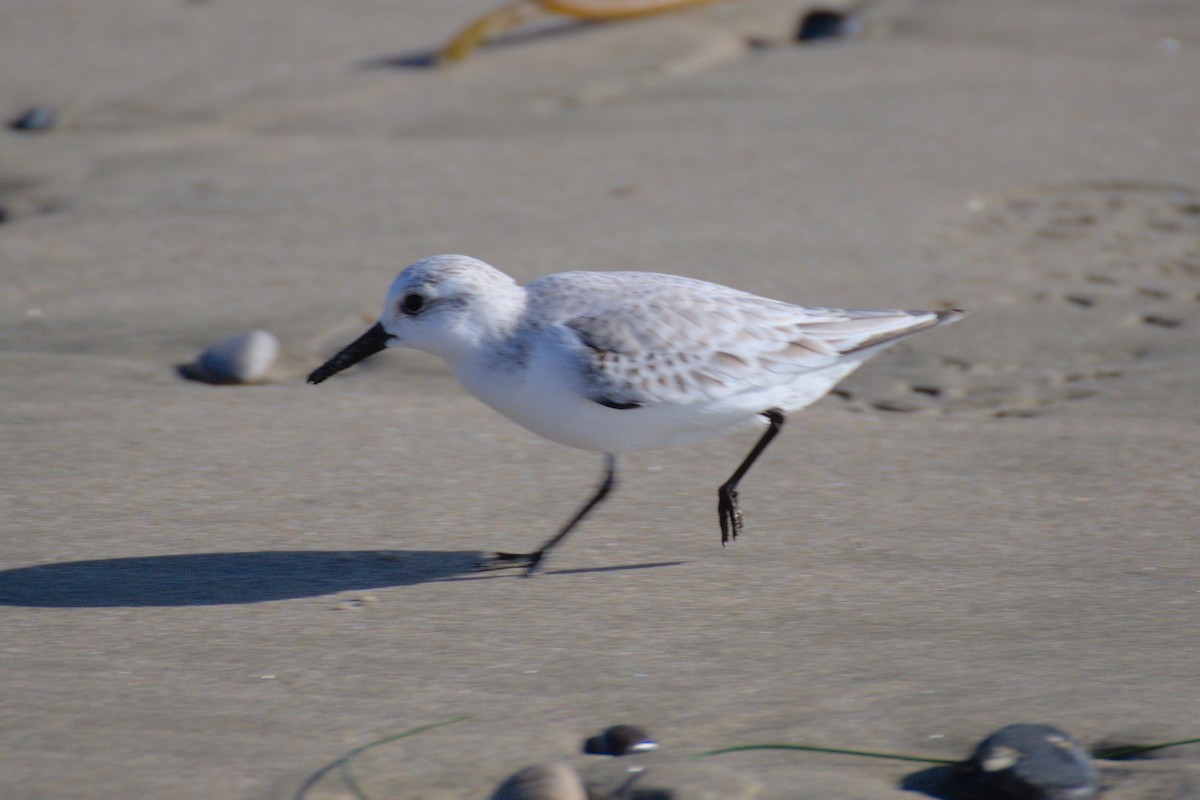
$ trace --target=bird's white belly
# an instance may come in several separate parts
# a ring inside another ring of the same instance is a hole
[[[456,369],[455,373],[465,388],[486,404],[523,427],[547,439],[569,446],[592,451],[616,453],[678,445],[720,434],[754,422],[761,412],[771,406],[748,396],[715,402],[686,405],[657,404],[629,409],[614,409],[592,401],[582,394],[573,377],[544,362],[535,362],[527,370],[511,371],[476,369]]]
[[[458,367],[453,371],[465,388],[486,404],[537,435],[562,444],[586,450],[615,453],[680,445],[718,435],[765,421],[761,413],[775,407],[787,412],[797,410],[820,398],[858,363],[844,363],[809,375],[794,383],[749,390],[724,399],[686,404],[659,403],[628,409],[613,409],[586,398],[579,381],[556,360],[535,358],[526,369],[510,370],[475,364]]]

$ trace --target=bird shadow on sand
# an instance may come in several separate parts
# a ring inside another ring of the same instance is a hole
[[[563,569],[547,569],[538,575],[553,576],[560,576],[623,571],[678,566],[688,563],[687,561],[670,561],[647,562],[583,568]],[[469,574],[445,578],[443,582],[460,581],[485,580],[506,577],[524,577],[524,567],[515,567],[511,569],[485,569],[477,571],[472,570]]]
[[[329,595],[347,591],[378,589],[476,577],[501,577],[499,573],[480,574],[475,570],[487,554],[477,551],[368,550],[364,551],[260,551],[186,554],[89,560],[27,566],[0,571],[0,606],[76,608],[174,606],[244,604]],[[676,562],[605,567],[594,570],[566,570],[562,573],[618,570],[670,565]],[[519,577],[520,573],[506,571],[503,575]]]
[[[341,592],[420,584],[470,572],[484,555],[476,551],[430,551],[370,550],[366,551],[263,551],[203,553],[88,560],[30,566],[0,571],[0,605],[50,607],[119,607],[241,604],[327,595]]]

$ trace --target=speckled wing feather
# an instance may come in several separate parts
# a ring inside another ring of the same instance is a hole
[[[554,317],[541,323],[562,325],[579,339],[583,374],[595,401],[621,409],[656,403],[685,404],[717,400],[755,388],[792,382],[805,373],[829,367],[851,356],[938,323],[936,313],[891,310],[863,311],[800,307],[705,282],[674,276],[645,273],[562,273],[532,282],[527,288],[538,295],[541,309],[554,309]]]

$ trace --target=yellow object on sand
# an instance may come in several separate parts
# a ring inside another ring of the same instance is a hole
[[[662,13],[707,3],[713,0],[513,0],[473,21],[444,46],[438,54],[438,61],[460,61],[466,58],[479,44],[503,32],[519,26],[544,13],[553,13],[587,20],[613,20]]]

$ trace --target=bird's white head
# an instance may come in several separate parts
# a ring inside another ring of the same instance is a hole
[[[506,333],[516,322],[523,310],[523,291],[510,277],[480,260],[461,255],[441,255],[422,259],[402,271],[391,285],[379,321],[390,337],[389,346],[405,346],[428,351],[450,360],[466,349],[473,349],[485,338]]]
[[[430,352],[452,362],[464,354],[475,352],[485,340],[504,335],[516,325],[524,309],[524,290],[508,276],[483,262],[464,255],[437,255],[415,262],[400,273],[389,288],[379,323],[312,373],[308,382],[317,383],[387,347],[410,347]]]

